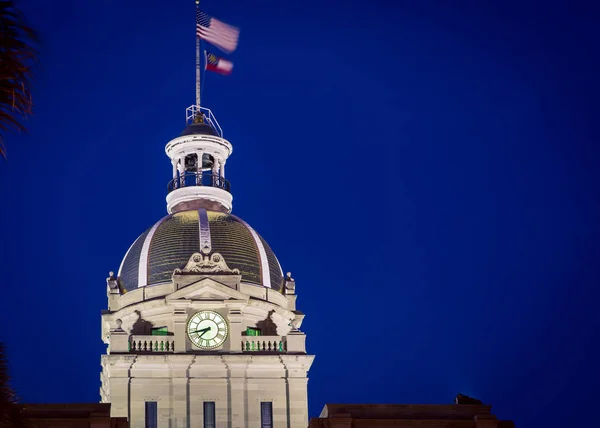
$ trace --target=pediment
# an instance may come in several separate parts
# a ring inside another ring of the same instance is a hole
[[[196,300],[194,301],[203,300],[248,300],[249,296],[216,281],[209,277],[204,277],[195,282],[188,285],[166,296],[166,300]]]

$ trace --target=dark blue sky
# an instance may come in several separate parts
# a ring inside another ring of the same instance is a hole
[[[600,377],[598,365],[600,204],[597,198],[599,153],[599,14],[589,2],[374,1],[360,2],[326,0],[203,1],[205,11],[242,28],[239,48],[230,58],[236,63],[232,77],[209,75],[203,93],[204,104],[213,110],[235,150],[226,168],[234,197],[234,213],[248,221],[271,245],[283,265],[296,279],[309,352],[316,354],[308,385],[311,417],[327,402],[394,403],[450,403],[459,391],[490,403],[499,417],[513,419],[519,426],[562,427],[586,424],[597,404]],[[41,63],[34,89],[35,112],[26,135],[7,137],[9,160],[0,162],[0,269],[4,289],[1,339],[7,342],[15,388],[25,402],[98,402],[101,343],[100,311],[106,307],[106,272],[117,269],[132,240],[166,213],[165,194],[172,169],[163,147],[183,129],[185,108],[194,102],[194,2],[157,0],[21,1],[30,23],[41,32]]]

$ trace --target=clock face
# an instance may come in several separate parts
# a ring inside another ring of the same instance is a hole
[[[187,329],[188,336],[192,343],[199,348],[204,349],[213,349],[223,344],[227,337],[228,333],[228,327],[226,321],[219,313],[212,311],[200,311],[193,315],[188,322]]]

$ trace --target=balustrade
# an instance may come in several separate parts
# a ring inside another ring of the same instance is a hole
[[[285,337],[277,336],[246,336],[242,338],[242,352],[266,352],[283,353],[287,352],[287,345]]]
[[[169,193],[175,190],[186,187],[198,186],[215,187],[230,192],[230,184],[228,180],[219,175],[215,175],[202,172],[186,172],[172,179],[168,184],[168,191]]]
[[[137,335],[133,335],[130,337],[129,348],[129,352],[174,352],[174,341],[172,336]]]
[[[136,353],[140,352],[173,353],[175,348],[173,336],[136,335],[131,335],[129,341],[129,352]],[[241,343],[242,352],[259,352],[284,353],[288,353],[286,336],[243,336]]]

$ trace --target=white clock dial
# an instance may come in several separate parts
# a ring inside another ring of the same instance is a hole
[[[188,322],[187,329],[187,333],[190,340],[196,347],[203,349],[213,349],[223,344],[227,337],[228,333],[228,328],[227,323],[221,314],[216,312],[207,310],[198,312],[192,316]]]

